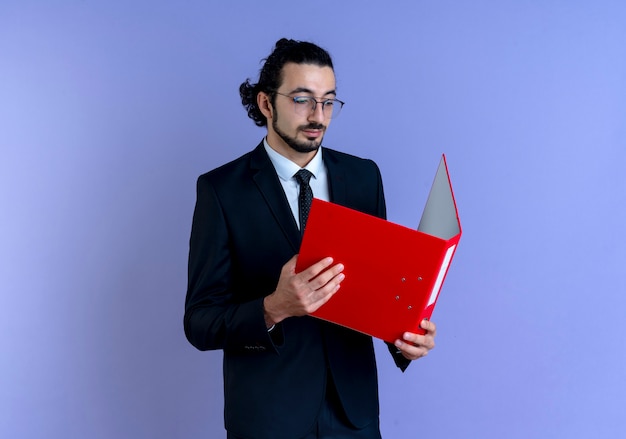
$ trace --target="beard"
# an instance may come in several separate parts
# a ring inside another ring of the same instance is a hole
[[[317,139],[304,141],[300,141],[295,138],[288,135],[279,129],[277,121],[279,115],[275,111],[272,120],[272,126],[277,135],[290,147],[297,152],[302,153],[309,153],[318,150],[321,145],[324,136],[322,136]],[[325,130],[325,126],[321,124],[316,124],[312,123],[298,127],[298,130],[310,129]]]

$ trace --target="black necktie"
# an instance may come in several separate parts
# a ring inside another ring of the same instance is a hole
[[[313,174],[309,171],[305,169],[301,169],[294,175],[300,186],[299,196],[298,200],[299,202],[299,217],[301,234],[302,233],[303,235],[313,198],[313,193],[309,183],[309,181]]]

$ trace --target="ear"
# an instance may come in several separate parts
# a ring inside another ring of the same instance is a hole
[[[267,93],[263,92],[259,92],[257,95],[257,105],[261,112],[268,120],[272,120],[274,110],[271,102],[270,97]]]

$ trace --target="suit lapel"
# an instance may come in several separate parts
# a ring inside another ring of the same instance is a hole
[[[250,165],[253,179],[264,198],[277,222],[280,226],[287,239],[295,252],[299,251],[301,236],[276,172],[261,142],[251,153]]]
[[[323,154],[323,160],[328,172],[329,186],[330,201],[337,204],[347,206],[348,201],[347,192],[347,186],[344,169],[340,166],[338,158],[334,155],[332,150],[324,149]]]
[[[261,142],[251,153],[250,163],[253,179],[290,244],[295,252],[299,251],[301,240],[301,235],[294,218],[276,172]],[[330,201],[343,206],[349,206],[347,184],[344,170],[340,165],[339,160],[333,151],[325,148],[323,152],[323,160],[328,172]]]

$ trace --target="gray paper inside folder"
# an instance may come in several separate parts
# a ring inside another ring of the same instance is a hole
[[[460,229],[449,179],[444,159],[442,158],[439,165],[431,190],[418,227],[418,231],[446,240],[451,238],[459,233]]]

